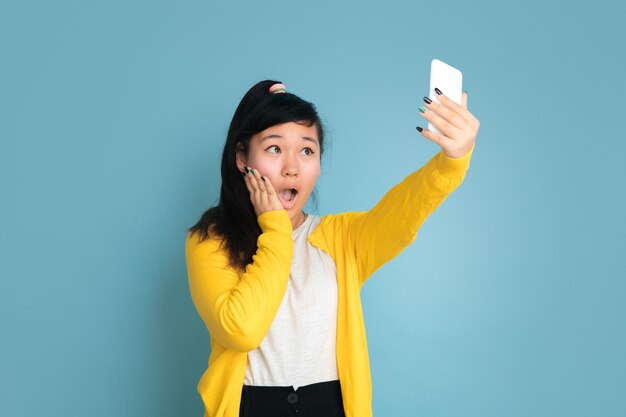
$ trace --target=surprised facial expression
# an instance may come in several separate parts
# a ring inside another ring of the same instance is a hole
[[[278,194],[280,200],[292,220],[299,218],[321,172],[319,143],[316,126],[309,127],[292,122],[272,126],[254,135],[251,139],[247,156],[241,151],[237,151],[237,166],[242,172],[245,166],[253,168],[262,175],[268,178]]]

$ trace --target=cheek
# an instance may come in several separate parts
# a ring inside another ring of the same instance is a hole
[[[315,166],[311,166],[306,171],[307,184],[308,183],[310,188],[312,189],[315,185],[317,180],[321,173],[321,169],[319,165]]]
[[[264,176],[268,177],[273,184],[275,181],[280,179],[280,173],[278,168],[273,164],[263,161],[257,161],[256,169]]]
[[[310,168],[310,175],[316,178],[320,176],[321,172],[321,165],[318,163],[313,165]]]

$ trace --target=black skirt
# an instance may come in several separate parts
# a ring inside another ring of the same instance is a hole
[[[335,380],[302,386],[296,390],[291,386],[287,387],[277,386],[255,386],[243,385],[239,417],[345,417],[339,380]]]

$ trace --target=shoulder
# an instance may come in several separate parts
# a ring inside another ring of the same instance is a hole
[[[333,246],[347,238],[351,229],[356,221],[367,212],[362,211],[347,211],[349,212],[344,212],[322,215],[324,216],[319,216],[319,223],[315,226],[314,226],[310,236],[310,240],[320,243],[320,241],[325,241],[328,245]]]
[[[319,227],[333,230],[337,232],[341,231],[343,229],[348,228],[353,221],[363,215],[366,211],[346,211],[348,212],[343,212],[331,214],[327,214],[319,217]]]
[[[199,231],[188,232],[185,241],[185,251],[187,258],[203,255],[219,255],[217,254],[225,255],[223,252],[223,246],[224,242],[223,238],[211,230],[206,238],[203,239]]]

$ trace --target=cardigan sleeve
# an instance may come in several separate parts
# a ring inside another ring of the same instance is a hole
[[[381,266],[398,255],[401,251],[415,240],[419,228],[426,219],[462,182],[469,167],[469,162],[475,146],[465,156],[458,158],[449,158],[442,150],[423,166],[387,192],[381,200],[370,211],[350,213],[346,220],[350,219],[348,227],[349,240],[352,244],[357,261],[360,286]]]
[[[287,286],[293,253],[293,244],[291,220],[285,210],[274,210],[259,215],[258,221],[262,231],[257,240],[257,250],[251,263],[246,266],[245,271],[237,271],[228,265],[228,255],[225,250],[220,249],[220,240],[210,239],[199,242],[199,238],[194,234],[189,234],[186,239],[185,250],[190,290],[193,302],[213,338],[228,349],[244,352],[252,350],[259,346],[270,327],[283,299]]]

